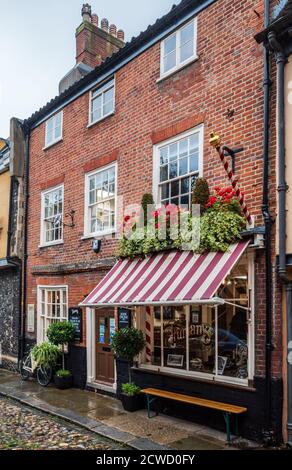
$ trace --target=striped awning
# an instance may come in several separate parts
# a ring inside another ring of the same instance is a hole
[[[112,269],[80,305],[89,307],[100,306],[113,306],[170,305],[176,305],[202,303],[217,304],[225,302],[214,296],[222,283],[247,248],[249,241],[242,241],[230,246],[227,252],[210,252],[199,255],[189,251],[178,251],[164,252],[145,258],[119,260]]]

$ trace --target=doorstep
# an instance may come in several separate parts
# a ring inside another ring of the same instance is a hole
[[[97,393],[75,389],[65,390],[58,390],[52,386],[44,389],[34,381],[22,382],[19,375],[0,368],[0,395],[16,400],[28,406],[69,421],[88,430],[138,450],[218,450],[223,449],[230,450],[225,441],[225,434],[203,426],[190,423],[182,420],[161,415],[151,420],[147,419],[147,411],[143,410],[133,413],[128,413],[123,410],[120,400]]]

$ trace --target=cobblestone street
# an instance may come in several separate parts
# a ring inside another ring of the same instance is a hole
[[[90,433],[59,419],[49,417],[46,415],[32,410],[15,402],[6,399],[0,398],[0,450],[94,450],[112,450],[121,449],[122,447],[112,442]]]

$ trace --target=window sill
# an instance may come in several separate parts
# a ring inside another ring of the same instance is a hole
[[[63,240],[59,240],[61,241],[46,243],[48,244],[43,244],[39,245],[39,247],[40,249],[52,247],[62,245],[64,244],[64,241]]]
[[[199,59],[199,56],[195,56],[190,59],[174,69],[173,69],[169,71],[164,74],[162,74],[156,82],[157,83],[159,83],[174,75],[189,65],[195,62]]]
[[[97,124],[114,115],[115,113],[115,109],[114,111],[93,122],[92,122],[87,125],[87,128],[91,128],[93,126]]]
[[[49,144],[44,147],[43,148],[42,150],[44,151],[63,141],[63,137],[60,138],[53,142]]]
[[[189,380],[189,381],[200,382],[207,384],[226,387],[235,388],[255,392],[256,390],[251,384],[248,380],[240,382],[242,383],[222,379],[218,379],[214,377],[203,378],[202,376],[197,376],[189,374],[180,373],[169,371],[156,367],[140,365],[139,367],[132,367],[132,371],[138,372],[158,375],[170,377],[174,377],[178,379]]]
[[[85,241],[86,240],[101,239],[110,235],[115,235],[117,233],[116,230],[111,230],[113,231],[110,231],[99,233],[87,235],[82,236],[81,239],[81,240]]]

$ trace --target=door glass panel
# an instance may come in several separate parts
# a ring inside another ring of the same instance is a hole
[[[114,318],[110,318],[110,335],[109,333],[110,339],[110,344],[112,343],[112,339],[115,333],[115,320]]]
[[[98,339],[99,343],[105,344],[105,319],[104,317],[100,317],[99,322],[99,335]]]

